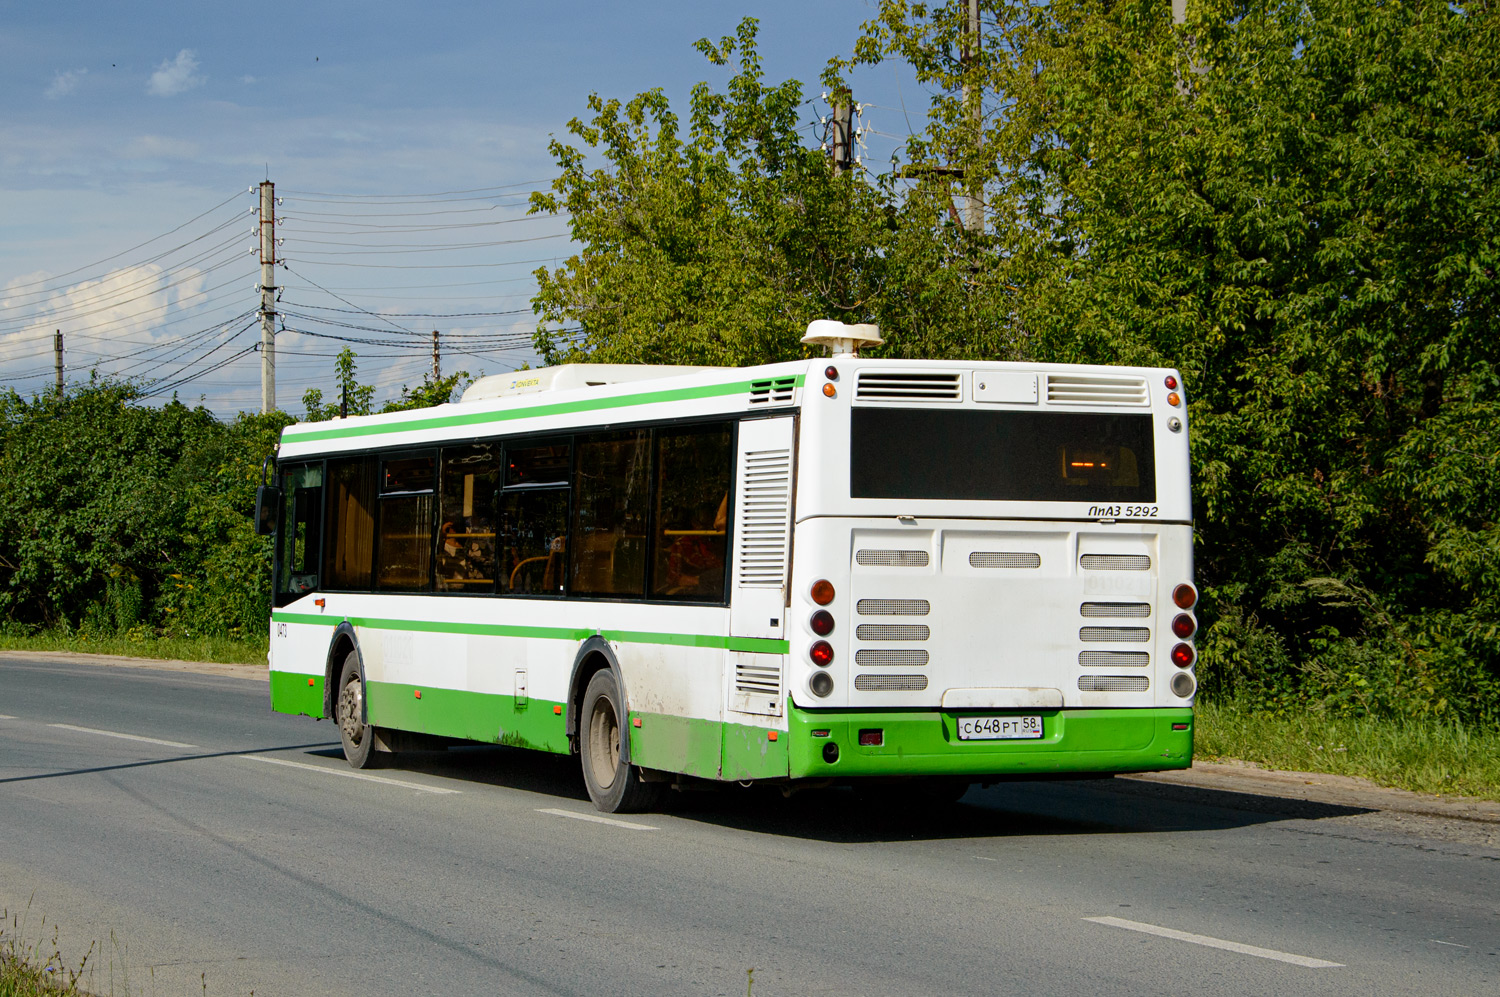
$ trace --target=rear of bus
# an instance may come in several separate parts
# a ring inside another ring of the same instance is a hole
[[[793,778],[936,775],[1000,778],[1186,768],[1191,762],[1195,630],[1187,416],[1179,374],[1167,369],[873,360],[844,356],[809,367],[800,415],[789,618],[790,774]]]

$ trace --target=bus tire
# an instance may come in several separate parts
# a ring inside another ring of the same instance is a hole
[[[340,732],[344,755],[351,766],[357,770],[376,766],[379,757],[375,749],[375,729],[364,721],[364,684],[357,652],[351,648],[341,665],[338,689],[335,699],[335,718]]]
[[[629,763],[626,739],[624,700],[612,669],[604,668],[592,675],[582,699],[579,730],[582,768],[587,791],[596,808],[607,813],[633,813],[652,809],[660,802],[665,783],[644,783],[637,768]]]

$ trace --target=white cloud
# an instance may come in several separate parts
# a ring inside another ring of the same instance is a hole
[[[0,346],[13,347],[7,352],[14,354],[20,346],[48,345],[54,328],[86,333],[87,348],[80,343],[72,347],[80,362],[85,362],[100,342],[114,344],[105,353],[159,339],[161,323],[177,308],[188,307],[205,288],[204,274],[191,267],[169,273],[156,263],[121,268],[100,278],[41,292],[35,287],[42,275],[32,273],[8,282],[5,291],[0,293],[0,308],[19,313],[25,323],[19,331],[0,337]]]
[[[240,78],[240,82],[244,84],[251,85],[258,83],[259,79],[252,75],[245,75]]]
[[[193,50],[183,48],[174,59],[163,61],[156,71],[152,74],[148,83],[147,92],[152,95],[166,97],[175,95],[198,86],[205,82],[205,77],[197,74],[199,63]]]
[[[185,160],[192,159],[199,154],[199,146],[192,142],[152,135],[145,135],[132,139],[121,152],[122,158],[135,160],[146,159],[170,159]]]
[[[70,93],[75,89],[82,76],[88,72],[86,68],[60,72],[56,73],[54,79],[44,92],[44,96],[50,99],[57,99]]]

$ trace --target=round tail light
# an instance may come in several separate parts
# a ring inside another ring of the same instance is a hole
[[[813,643],[809,650],[809,656],[813,663],[820,667],[826,667],[831,664],[834,658],[834,653],[830,643],[820,640]]]
[[[1195,660],[1195,652],[1191,645],[1180,643],[1173,647],[1170,656],[1174,665],[1184,669],[1191,667]]]
[[[1193,618],[1185,613],[1177,615],[1172,621],[1171,628],[1175,636],[1184,640],[1191,637],[1195,633],[1196,624]]]
[[[1191,697],[1195,691],[1196,683],[1192,675],[1187,672],[1179,672],[1174,674],[1170,682],[1170,688],[1174,695],[1184,699]]]
[[[829,673],[822,671],[816,671],[809,680],[809,687],[814,694],[820,698],[825,698],[831,694],[834,688],[834,681]]]
[[[1172,598],[1175,605],[1179,608],[1184,610],[1191,609],[1196,603],[1198,595],[1193,586],[1187,583],[1183,583],[1176,586],[1173,591]]]
[[[819,610],[812,615],[809,622],[810,629],[819,636],[827,636],[834,630],[835,622],[831,613],[825,610]]]
[[[812,601],[821,606],[825,606],[832,602],[835,596],[835,590],[833,584],[824,578],[814,582],[809,590]]]

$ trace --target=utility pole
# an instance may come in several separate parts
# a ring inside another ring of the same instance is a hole
[[[59,328],[55,332],[53,344],[55,376],[55,390],[57,399],[62,400],[64,393],[64,356],[63,336]]]
[[[275,348],[274,344],[275,300],[275,206],[274,184],[268,180],[260,183],[259,231],[260,235],[261,283],[261,377],[262,413],[267,414],[275,411]]]
[[[439,330],[432,330],[432,378],[435,384],[440,378],[440,361],[439,338]]]
[[[845,94],[843,99],[833,104],[830,122],[830,152],[835,176],[850,168],[853,164],[853,104],[847,101],[849,95]]]
[[[963,98],[971,118],[973,129],[973,145],[976,156],[980,149],[983,136],[982,87],[974,85],[970,80],[970,76],[977,61],[981,36],[980,13],[980,0],[966,0],[967,23],[962,58],[965,69],[965,78]],[[963,198],[963,226],[970,231],[983,231],[985,223],[982,189],[978,183],[970,182],[968,192]],[[970,176],[979,171],[971,167]]]

